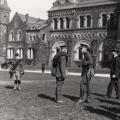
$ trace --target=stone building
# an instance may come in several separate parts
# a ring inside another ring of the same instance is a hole
[[[67,47],[69,58],[69,65],[72,66],[77,65],[77,67],[80,63],[81,57],[81,47],[86,45],[91,52],[94,60],[94,65],[99,66],[106,59],[104,53],[105,48],[104,47],[110,47],[113,43],[114,42],[109,42],[109,40],[107,40],[108,34],[108,22],[112,23],[114,15],[114,12],[117,6],[120,1],[118,0],[68,0],[57,0],[53,3],[53,7],[48,11],[48,15],[50,23],[50,55],[49,59],[50,65],[52,60],[52,59],[56,53],[56,47],[59,46],[67,45]],[[107,46],[104,45],[104,41],[108,41],[105,43],[108,43]]]
[[[7,33],[7,26],[9,22],[9,18],[11,18],[9,16],[11,11],[7,3],[7,0],[0,0],[0,57],[5,57],[6,55],[6,41],[7,37],[6,39]]]
[[[15,52],[16,54],[17,52],[20,56],[19,59],[23,59],[24,62],[28,64],[35,64],[41,61],[41,54],[40,56],[41,47],[41,45],[43,49],[46,46],[47,42],[47,35],[45,31],[46,29],[48,32],[48,27],[47,29],[48,24],[47,21],[43,20],[39,18],[35,18],[28,15],[29,14],[24,15],[17,13],[16,13],[11,21],[8,26],[8,31],[7,48],[7,58],[9,61],[14,59]],[[44,46],[43,44],[44,42]]]

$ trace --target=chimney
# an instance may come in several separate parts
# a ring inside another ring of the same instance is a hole
[[[26,17],[26,23],[28,23],[28,19],[29,15],[27,12]]]

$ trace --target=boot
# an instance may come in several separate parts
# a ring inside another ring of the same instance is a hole
[[[13,89],[16,90],[17,89],[17,85],[15,84]]]
[[[21,84],[18,84],[18,90],[21,90]]]

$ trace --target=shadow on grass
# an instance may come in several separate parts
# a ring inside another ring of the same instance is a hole
[[[114,105],[119,105],[120,107],[120,102],[119,101],[115,101],[108,99],[110,98],[104,99],[106,98],[103,99],[99,98],[95,98],[101,102],[108,103]]]
[[[119,114],[120,115],[120,108],[115,107],[111,107],[101,106],[102,108],[106,109],[106,110],[111,112],[114,113]],[[120,117],[120,116],[119,116],[119,117]]]
[[[101,108],[100,109],[92,107],[93,106],[85,106],[84,110],[85,108],[85,110],[90,112],[91,113],[97,114],[101,116],[101,115],[105,117],[109,118],[113,120],[120,120],[120,116],[118,116],[115,112],[111,111],[113,112],[109,111],[109,108],[107,108],[108,110],[105,109],[105,110]]]
[[[68,95],[62,95],[65,97],[73,101],[78,102],[76,101],[80,98],[74,96]]]
[[[94,95],[100,97],[104,97],[107,96],[99,93],[91,93],[91,95]]]
[[[47,95],[43,94],[39,94],[38,97],[45,99],[51,100],[51,101],[55,102],[56,101],[54,97],[51,97]]]
[[[6,89],[13,89],[15,87],[11,86],[5,86]]]

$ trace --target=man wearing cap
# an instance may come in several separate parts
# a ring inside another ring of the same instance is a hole
[[[78,101],[78,103],[85,102],[90,102],[90,90],[89,85],[90,87],[90,82],[92,75],[91,76],[90,70],[93,66],[93,61],[91,56],[89,52],[85,46],[83,46],[81,51],[82,53],[82,74],[81,75],[82,79],[80,83],[80,97]],[[84,96],[86,90],[86,96],[84,101]]]
[[[107,93],[107,97],[110,98],[112,93],[113,87],[115,88],[116,96],[117,99],[120,99],[120,79],[119,81],[120,75],[120,56],[118,55],[119,51],[119,50],[115,48],[112,52],[113,56],[113,58],[111,62],[110,75],[111,80],[108,86]]]

